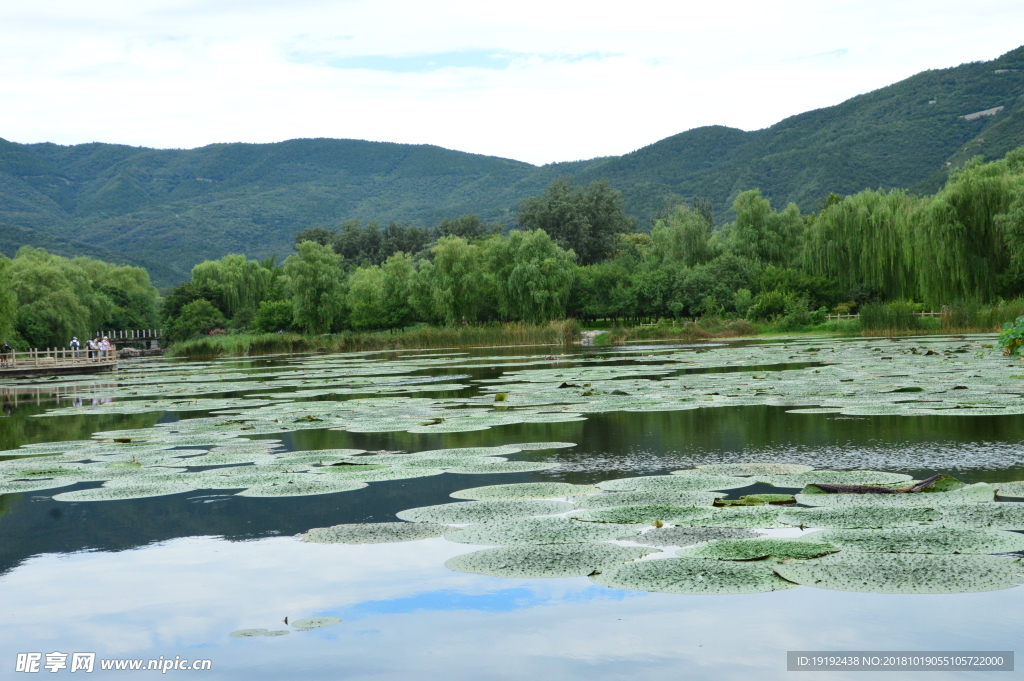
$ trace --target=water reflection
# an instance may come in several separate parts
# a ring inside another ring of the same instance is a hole
[[[474,549],[438,539],[402,544],[350,546],[305,544],[290,536],[235,543],[212,537],[193,537],[119,553],[96,552],[35,558],[2,579],[7,617],[0,627],[0,659],[9,660],[24,650],[96,651],[99,657],[155,658],[161,655],[212,659],[214,669],[203,678],[240,679],[599,679],[728,679],[757,674],[759,678],[785,678],[785,650],[893,650],[1014,649],[1021,624],[1024,589],[948,596],[893,596],[823,591],[807,588],[763,594],[711,597],[625,592],[596,587],[584,578],[536,580],[499,579],[451,572],[440,566],[448,557]],[[336,616],[344,620],[340,625],[273,638],[234,639],[227,634],[242,628],[283,629],[283,617]]]

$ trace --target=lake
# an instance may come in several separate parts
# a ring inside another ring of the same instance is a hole
[[[60,674],[71,673],[73,653],[95,653],[95,675],[121,678],[150,677],[154,672],[100,669],[101,661],[210,661],[206,679],[685,679],[786,678],[787,651],[1013,651],[1024,623],[1020,533],[1024,528],[1024,367],[1001,355],[991,335],[900,339],[797,339],[602,348],[525,347],[290,356],[194,361],[155,359],[122,364],[115,376],[66,377],[2,384],[4,415],[0,423],[0,667],[14,671],[20,654],[39,653],[40,674],[50,653],[69,654]],[[814,484],[904,487],[938,474],[942,489],[884,494],[819,493]],[[796,503],[723,506],[744,496],[797,494]],[[704,555],[693,551],[734,546],[758,549],[748,556]],[[373,523],[304,537],[312,528]],[[948,671],[949,678],[982,678],[984,671]],[[826,548],[804,556],[814,532]],[[424,506],[457,505],[458,518]],[[701,534],[705,542],[655,539]],[[633,494],[627,505],[606,498]]]

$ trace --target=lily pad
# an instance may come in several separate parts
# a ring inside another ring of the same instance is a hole
[[[921,507],[849,506],[851,507],[813,508],[786,509],[779,517],[779,521],[792,526],[823,528],[858,529],[871,529],[909,527],[927,524],[941,519],[944,515],[933,508]]]
[[[368,523],[344,524],[322,528],[313,528],[301,535],[302,541],[312,543],[372,544],[412,541],[443,536],[448,527],[431,523],[388,522],[390,523]]]
[[[528,462],[523,461],[485,463],[446,467],[446,472],[456,474],[488,474],[511,473],[533,472],[555,468],[560,465],[556,463]]]
[[[869,553],[975,554],[991,554],[1024,551],[1024,534],[999,530],[988,530],[934,527],[908,527],[879,530],[853,529],[831,529],[810,533],[801,537],[799,541],[816,541],[832,543],[846,551]]]
[[[65,502],[79,502],[108,501],[143,498],[177,494],[197,490],[195,486],[185,483],[163,483],[147,484],[141,483],[136,485],[129,485],[113,487],[102,487],[66,492],[52,496],[54,500]]]
[[[734,476],[790,475],[809,472],[813,470],[812,466],[797,464],[766,462],[754,463],[716,464],[699,465],[695,468],[708,474]]]
[[[739,477],[696,474],[688,475],[667,475],[624,478],[600,482],[596,484],[598,488],[609,491],[654,491],[658,492],[673,491],[677,492],[690,491],[703,491],[722,490],[745,487],[753,484],[753,480]]]
[[[579,510],[572,513],[570,517],[586,522],[630,524],[661,522],[675,524],[684,524],[688,521],[697,520],[710,517],[714,514],[714,509],[706,506],[680,506],[661,504],[649,504],[645,505],[620,506],[601,509],[585,510]]]
[[[70,486],[79,482],[77,479],[46,479],[42,480],[20,481],[0,481],[0,495],[7,494],[13,494],[47,490]]]
[[[365,482],[341,480],[319,480],[317,476],[310,476],[310,481],[289,481],[281,484],[252,486],[238,493],[234,496],[251,497],[280,497],[307,496],[323,494],[330,494],[357,490],[368,486]]]
[[[687,546],[712,541],[727,539],[753,538],[760,536],[751,530],[739,528],[696,527],[677,526],[657,528],[646,532],[636,537],[621,537],[641,544],[655,546]]]
[[[879,494],[797,494],[796,499],[798,503],[810,506],[827,507],[871,506],[878,507],[905,507],[920,506],[933,507],[938,505],[962,504],[992,502],[995,489],[986,483],[975,483],[950,492]]]
[[[802,539],[791,539],[762,537],[757,538],[720,540],[678,550],[676,554],[682,557],[706,558],[722,560],[745,561],[768,559],[808,559],[815,558],[840,551],[839,547],[825,541],[810,541]]]
[[[969,593],[1012,588],[1023,580],[1019,561],[987,555],[969,555],[899,554],[842,552],[810,561],[796,561],[773,565],[775,571],[786,580],[803,585],[832,590],[881,593]]]
[[[939,509],[942,514],[940,525],[948,527],[1014,530],[1024,530],[1024,504],[1009,502],[1003,503],[975,504],[956,506],[944,506]]]
[[[711,516],[677,524],[695,525],[709,527],[754,528],[762,529],[787,527],[789,524],[781,520],[780,516],[787,508],[782,506],[763,506],[751,506],[729,507],[717,509]]]
[[[450,570],[500,577],[530,578],[587,576],[613,565],[621,564],[661,550],[652,548],[622,546],[606,543],[574,543],[570,544],[538,545],[533,544],[504,546],[456,556],[444,563]]]
[[[802,488],[810,484],[840,484],[863,485],[879,485],[903,482],[912,480],[911,475],[874,471],[812,471],[804,473],[784,475],[762,475],[755,476],[755,481],[786,488]]]
[[[300,630],[307,630],[335,625],[344,621],[340,618],[336,617],[314,617],[310,618],[305,618],[294,621],[290,624]]]
[[[557,498],[594,493],[600,490],[592,486],[553,482],[540,482],[538,483],[524,483],[486,486],[467,489],[454,492],[449,496],[458,499],[484,500],[517,499],[534,499]]]
[[[248,629],[238,630],[230,633],[229,636],[239,638],[246,638],[264,636],[268,634],[269,630],[262,628],[257,628],[255,629]]]
[[[991,483],[996,490],[997,495],[1004,498],[1024,498],[1024,481],[1016,481],[1012,482]]]
[[[572,504],[566,502],[549,500],[489,500],[442,504],[404,510],[396,514],[400,519],[415,522],[431,522],[453,524],[468,524],[520,517],[552,515],[566,512],[573,509]]]
[[[610,568],[589,578],[596,584],[613,588],[642,591],[684,594],[740,594],[759,593],[793,588],[797,585],[779,577],[766,562],[723,561],[708,559],[679,557],[630,563]]]
[[[614,539],[631,531],[639,532],[639,526],[625,527],[619,525],[592,523],[587,523],[563,517],[548,517],[544,518],[526,518],[507,520],[497,520],[456,529],[449,528],[445,535],[446,539],[460,543],[490,545],[531,544],[559,544],[604,541]]]
[[[649,504],[666,504],[678,506],[710,506],[719,497],[725,496],[725,493],[700,491],[692,492],[657,492],[640,491],[636,492],[619,492],[590,495],[573,498],[577,509],[583,510]]]

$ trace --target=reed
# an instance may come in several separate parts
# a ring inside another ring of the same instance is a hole
[[[207,358],[221,356],[240,356],[308,352],[338,352],[466,347],[488,347],[510,345],[571,345],[579,340],[580,328],[576,320],[562,320],[540,325],[513,323],[478,325],[457,325],[441,327],[421,326],[374,332],[346,332],[314,336],[294,334],[245,334],[207,337],[175,343],[168,349],[171,355],[193,358]]]

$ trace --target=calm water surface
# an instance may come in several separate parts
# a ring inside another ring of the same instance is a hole
[[[333,431],[304,431],[283,437],[288,450],[343,448],[419,450],[538,441],[572,441],[577,448],[515,455],[511,459],[559,462],[561,467],[537,473],[502,475],[452,475],[373,483],[356,492],[286,499],[242,498],[216,490],[145,499],[72,504],[53,501],[48,491],[0,497],[0,678],[12,678],[18,652],[96,652],[99,659],[203,658],[212,660],[212,670],[194,673],[204,679],[587,679],[621,679],[860,678],[859,673],[786,672],[786,650],[1014,650],[1024,632],[1024,588],[957,596],[861,594],[803,588],[755,595],[691,596],[620,591],[595,586],[586,579],[502,579],[449,571],[442,565],[449,557],[481,548],[437,539],[397,544],[329,545],[302,543],[295,535],[311,528],[343,523],[392,521],[402,509],[450,501],[451,491],[487,484],[549,480],[583,483],[630,475],[661,473],[706,462],[773,460],[839,468],[873,468],[923,475],[947,471],[966,481],[1024,480],[1024,417],[848,417],[786,413],[783,407],[739,407],[663,413],[610,413],[571,423],[514,425],[458,434],[357,434]],[[31,419],[55,402],[26,396],[0,420],[0,449],[33,442],[87,438],[93,432],[205,415],[200,413],[87,416]],[[336,616],[345,620],[339,625],[271,638],[231,639],[229,632],[247,628],[286,629],[284,617]],[[474,378],[499,376],[500,362],[493,368],[421,371],[421,375],[469,374]],[[994,672],[931,672],[927,678],[990,678]],[[93,677],[150,678],[157,672],[97,671]],[[873,673],[872,679],[906,678],[911,672]],[[268,365],[225,361],[225,370]],[[735,497],[764,489],[754,486],[730,492]],[[997,678],[1019,678],[1023,672],[1002,672]],[[169,671],[168,676],[191,676],[193,672]]]

